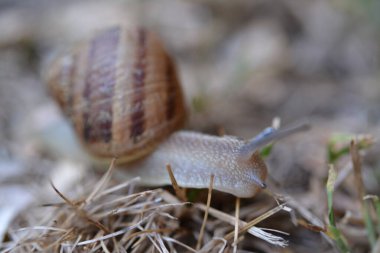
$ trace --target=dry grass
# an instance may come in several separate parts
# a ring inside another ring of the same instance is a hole
[[[138,179],[134,179],[117,185],[111,183],[113,167],[113,162],[109,169],[90,191],[83,196],[73,199],[69,198],[52,184],[50,185],[63,201],[59,203],[48,204],[30,209],[21,215],[13,225],[17,224],[21,227],[13,226],[9,230],[6,240],[1,247],[2,252],[127,252],[223,252],[230,247],[236,252],[238,244],[246,232],[270,243],[282,247],[286,246],[287,241],[254,225],[267,218],[286,207],[280,205],[247,222],[238,219],[228,214],[210,207],[213,177],[211,177],[209,192],[206,205],[200,203],[194,204],[181,200],[176,196],[163,189],[148,190],[134,193],[134,185]],[[184,220],[195,225],[192,232],[183,225]],[[224,235],[214,236],[212,231],[217,231],[223,226]],[[209,215],[215,218],[220,222],[211,222],[207,219]],[[204,211],[204,217],[202,223],[200,218]],[[236,206],[239,207],[239,199]]]

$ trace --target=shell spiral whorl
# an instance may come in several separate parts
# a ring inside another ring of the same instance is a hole
[[[182,91],[178,79],[176,70],[173,62],[156,36],[144,29],[140,28],[129,30],[118,26],[101,31],[87,41],[73,48],[67,53],[57,59],[50,65],[45,77],[51,91],[61,107],[64,113],[70,117],[76,132],[82,142],[93,155],[103,158],[110,158],[117,157],[123,161],[131,161],[148,154],[162,141],[174,131],[183,125],[185,118],[185,109]]]

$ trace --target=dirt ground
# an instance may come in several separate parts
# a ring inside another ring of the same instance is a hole
[[[380,4],[376,1],[337,0],[333,1],[268,0],[202,1],[159,0],[133,1],[93,1],[1,0],[0,8],[0,252],[195,252],[200,239],[200,252],[380,252],[380,205],[377,198],[380,192],[380,167],[378,138],[380,119],[379,57],[380,53]],[[271,124],[274,118],[280,118],[282,127],[308,121],[312,129],[276,142],[266,160],[268,167],[268,188],[253,198],[240,200],[239,227],[235,225],[236,197],[213,190],[210,209],[206,205],[208,190],[188,190],[186,202],[177,196],[172,186],[151,189],[135,186],[135,179],[124,178],[122,170],[96,170],[84,160],[79,146],[72,146],[75,141],[67,124],[48,92],[42,77],[50,59],[69,45],[84,39],[100,29],[117,24],[132,26],[141,25],[157,33],[176,62],[189,113],[186,129],[217,135],[223,133],[249,139]],[[326,185],[329,171],[333,166],[337,174],[332,208],[328,206]],[[270,234],[259,238],[252,227],[256,218],[273,210],[274,214],[259,220],[257,227]],[[209,210],[203,236],[201,232],[205,208]],[[234,238],[235,229],[240,229],[239,238]],[[357,149],[360,159],[355,156]]]

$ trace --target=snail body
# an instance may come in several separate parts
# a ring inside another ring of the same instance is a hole
[[[140,176],[144,184],[152,186],[170,184],[170,180],[165,165],[170,164],[177,182],[181,187],[200,188],[208,188],[211,174],[215,176],[213,188],[225,192],[227,192],[239,197],[253,197],[258,191],[258,190],[265,187],[264,181],[267,175],[267,169],[265,164],[258,153],[256,152],[248,156],[243,155],[242,148],[246,145],[246,141],[237,138],[232,136],[225,136],[221,137],[209,135],[188,131],[176,131],[160,144],[154,152],[145,158],[137,161],[128,165],[126,172],[129,176]]]
[[[101,159],[111,159],[117,157],[127,174],[141,176],[141,184],[152,185],[170,184],[170,178],[165,168],[166,164],[170,164],[178,184],[183,187],[208,188],[211,173],[215,176],[214,189],[230,193],[240,197],[253,197],[260,188],[264,188],[267,168],[257,151],[259,147],[274,139],[284,136],[290,132],[265,132],[247,141],[231,136],[214,136],[179,130],[184,124],[186,112],[182,93],[174,63],[156,36],[147,30],[139,28],[130,30],[117,26],[100,32],[85,42],[74,47],[67,53],[56,59],[45,72],[45,79],[52,94],[60,106],[63,112],[71,121],[77,135],[90,154]]]

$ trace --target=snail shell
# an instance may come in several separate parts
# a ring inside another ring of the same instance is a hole
[[[176,68],[172,60],[165,50],[159,39],[152,33],[140,28],[130,30],[117,26],[102,31],[58,58],[51,64],[46,72],[46,83],[65,114],[70,118],[77,134],[81,141],[94,156],[102,158],[119,157],[118,161],[131,161],[139,158],[151,152],[154,148],[174,131],[182,127],[185,120],[185,109],[181,87],[178,80]]]

